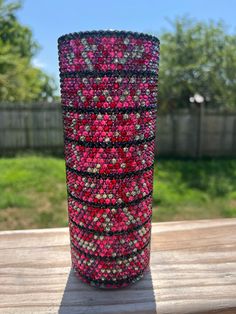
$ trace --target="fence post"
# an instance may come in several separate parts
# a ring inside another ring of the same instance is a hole
[[[32,107],[30,111],[27,107],[26,111],[25,120],[24,118],[25,126],[25,136],[26,148],[33,148],[33,125],[32,116],[34,111]]]
[[[196,131],[197,131],[197,154],[196,154],[198,158],[202,157],[202,151],[203,135],[204,137],[203,132],[204,119],[205,109],[204,102],[200,102],[202,103],[199,103],[198,112],[198,127]]]
[[[236,156],[236,117],[235,117],[233,125],[232,138],[233,136],[232,141],[232,155],[235,156]]]
[[[24,127],[25,135],[25,144],[26,148],[30,148],[30,144],[29,129],[29,124],[28,122],[29,118],[29,114],[26,110],[24,119],[25,129]]]
[[[175,155],[176,155],[177,151],[177,134],[178,136],[177,131],[177,121],[175,111],[171,111],[172,128],[172,154]]]

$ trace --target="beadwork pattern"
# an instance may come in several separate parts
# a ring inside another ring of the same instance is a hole
[[[142,277],[149,264],[152,209],[152,201],[154,150],[156,127],[158,85],[159,41],[156,37],[140,33],[121,31],[92,31],[68,34],[58,38],[58,45],[62,108],[64,131],[64,148],[68,197],[68,212],[70,233],[72,266],[79,278],[93,286],[107,288],[115,288],[124,287],[136,281]]]

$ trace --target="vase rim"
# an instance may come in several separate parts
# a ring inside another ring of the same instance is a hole
[[[156,36],[147,33],[141,32],[122,30],[118,30],[108,29],[106,30],[99,30],[81,31],[77,32],[69,33],[62,35],[58,38],[58,43],[59,43],[65,40],[80,38],[93,37],[108,37],[112,36],[126,38],[124,37],[130,36],[134,38],[141,39],[146,39],[154,41],[158,43],[159,45],[160,41]]]

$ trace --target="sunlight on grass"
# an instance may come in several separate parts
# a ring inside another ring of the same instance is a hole
[[[66,195],[65,170],[65,165],[64,160],[50,157],[34,156],[26,156],[15,158],[4,158],[0,159],[0,188],[1,192],[0,205],[0,229],[41,228],[46,227],[67,226],[67,220]]]
[[[155,165],[155,170],[153,200],[153,221],[161,221],[229,217],[236,217],[236,191],[235,187],[236,177],[236,160],[198,160],[200,161],[186,160],[160,159]],[[22,156],[15,158],[0,158],[0,230],[13,229],[36,228],[67,226],[67,205],[66,196],[65,163],[63,159],[41,156]]]
[[[236,217],[236,208],[235,204],[236,198],[235,192],[236,182],[236,160],[200,160],[196,161],[192,160],[164,160],[162,159],[155,164],[155,174],[153,200],[154,207],[153,214],[153,218],[158,221],[190,219],[215,218],[226,217]],[[154,205],[158,205],[157,209]]]

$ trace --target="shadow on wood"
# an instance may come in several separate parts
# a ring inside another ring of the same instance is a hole
[[[118,314],[139,313],[152,314],[156,313],[156,305],[151,273],[148,269],[142,279],[130,286],[125,288],[112,290],[95,288],[90,286],[78,279],[72,268],[69,273],[63,296],[61,302],[58,314],[76,314],[80,313],[93,314]]]

